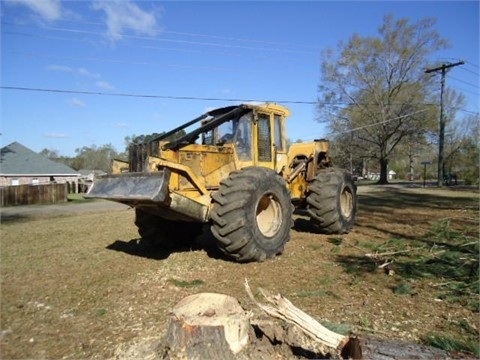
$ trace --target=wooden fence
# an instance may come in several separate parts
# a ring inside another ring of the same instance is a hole
[[[58,183],[53,183],[51,184],[29,185],[24,185],[0,187],[0,206],[24,205],[41,204],[47,204],[63,202],[67,202],[67,183],[56,184]]]

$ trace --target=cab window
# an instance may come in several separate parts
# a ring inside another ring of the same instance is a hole
[[[257,132],[257,138],[258,144],[257,142],[258,152],[258,161],[267,162],[272,161],[271,146],[271,138],[270,119],[269,115],[265,114],[258,114]]]
[[[237,150],[239,159],[242,161],[252,161],[252,146],[251,142],[252,130],[252,120],[253,116],[252,112],[248,112],[239,119],[237,128],[234,136],[234,140]]]

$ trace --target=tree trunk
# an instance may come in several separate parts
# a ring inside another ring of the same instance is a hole
[[[382,158],[379,160],[380,164],[380,177],[378,183],[379,184],[388,184],[388,159],[386,158]]]
[[[232,358],[248,344],[249,338],[250,322],[246,313],[235,298],[226,295],[213,293],[201,293],[185,297],[173,308],[166,339],[163,345],[163,358],[204,359],[227,359]]]
[[[418,344],[395,340],[394,339],[390,340],[376,338],[372,336],[362,336],[359,340],[359,345],[361,349],[363,359],[376,360],[395,360],[408,359],[427,360],[452,359],[451,355],[446,351],[436,348],[424,345]]]
[[[414,157],[413,153],[410,152],[408,156],[409,162],[409,176],[408,180],[411,181],[415,180],[414,179]]]

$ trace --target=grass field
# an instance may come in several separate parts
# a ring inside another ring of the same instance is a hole
[[[319,235],[304,217],[296,216],[292,237],[283,255],[263,263],[239,264],[224,260],[207,234],[187,248],[178,248],[171,252],[146,252],[139,248],[133,210],[98,211],[1,219],[1,311],[0,338],[1,359],[58,358],[74,359],[83,358],[104,359],[117,355],[146,338],[161,336],[165,331],[169,310],[185,296],[199,292],[218,292],[236,297],[247,311],[255,308],[244,289],[244,279],[248,278],[252,288],[261,287],[273,293],[282,293],[298,307],[321,321],[342,330],[425,343],[478,355],[479,325],[479,283],[478,262],[479,192],[449,189],[360,186],[358,216],[354,231],[342,236]],[[82,200],[76,199],[69,207]]]

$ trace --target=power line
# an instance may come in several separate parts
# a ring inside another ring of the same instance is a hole
[[[466,64],[476,68],[478,68],[476,69],[480,68],[480,66],[477,64],[475,64],[469,61],[466,61]]]
[[[271,41],[255,39],[248,39],[235,37],[231,37],[198,33],[176,31],[172,30],[160,30],[160,34],[169,34],[190,37],[197,37],[214,39],[219,40],[225,40],[231,42],[257,43],[263,45],[271,45],[287,47],[297,47],[307,49],[314,52],[318,51],[319,46],[312,44],[307,44],[288,42]],[[21,27],[35,29],[43,29],[57,31],[64,31],[63,28],[54,28],[46,26],[40,27],[35,27],[30,25],[20,24],[16,24],[5,21],[2,21],[1,24],[4,25],[16,27]],[[103,26],[106,24],[99,22],[91,22],[75,20],[67,20],[61,19],[60,22],[72,23],[88,25]],[[151,37],[144,36],[140,38],[154,41],[159,40],[158,37],[151,36]],[[134,37],[133,35],[123,34],[119,34],[123,37]],[[99,31],[94,33],[101,35],[105,33]],[[74,31],[76,29],[70,29]]]
[[[452,76],[450,76],[450,78],[457,81],[465,84],[476,88],[478,89],[478,84],[474,84],[457,78]]]
[[[403,119],[403,118],[411,116],[427,111],[427,109],[421,109],[423,110],[418,110],[414,112],[405,114],[394,118],[389,119],[379,122],[362,126],[352,129],[339,132],[334,132],[342,134],[345,133],[349,133],[367,128],[373,126],[385,124],[392,121]]]
[[[215,101],[236,102],[244,103],[245,102],[256,102],[275,103],[307,105],[317,105],[319,101],[291,100],[275,100],[236,98],[218,98],[208,97],[186,96],[163,95],[147,94],[126,93],[86,91],[63,89],[38,88],[30,87],[6,86],[0,86],[0,89],[9,90],[39,92],[56,93],[107,96],[122,97],[162,99],[181,100]],[[348,106],[354,105],[354,103],[344,102],[325,103],[341,110]],[[456,107],[446,106],[450,108],[472,114],[478,114],[478,111],[474,111]],[[412,105],[436,106],[438,104],[430,103],[416,103]],[[375,104],[363,104],[366,105],[377,105]],[[392,103],[391,105],[400,105],[398,104]]]
[[[480,77],[480,74],[477,72],[475,72],[469,69],[463,68],[460,69],[467,72],[468,72],[478,77],[479,75]]]
[[[467,93],[471,95],[477,96],[477,98],[479,94],[478,92],[474,92],[457,86],[454,87],[452,86],[449,87],[455,88],[462,92]]]
[[[164,33],[169,34],[185,36],[198,37],[209,38],[223,40],[243,42],[250,42],[262,44],[276,45],[287,46],[294,46],[299,47],[310,48],[313,50],[317,50],[317,46],[313,45],[297,43],[287,42],[277,42],[264,40],[250,39],[241,38],[233,37],[229,37],[218,35],[214,35],[198,33],[176,31],[172,30],[161,30],[160,33]],[[64,19],[60,22],[75,23],[79,24],[92,25],[103,26],[106,24],[99,22],[91,22],[75,20],[66,20]]]
[[[151,45],[141,45],[137,43],[133,44],[127,43],[123,43],[118,46],[124,47],[128,47],[158,51],[178,52],[199,53],[203,53],[218,55],[225,55],[244,58],[247,56],[237,52],[231,51],[220,51],[201,49],[195,49],[190,47],[186,48],[175,47],[166,47]],[[29,37],[40,39],[63,41],[75,41],[88,43],[92,41],[85,38],[77,38],[73,39],[68,37],[50,36],[41,35],[10,31],[5,31],[1,34],[6,35]],[[268,58],[268,55],[262,55],[255,53],[250,53],[248,56],[249,58],[258,59],[263,59]],[[14,54],[23,55],[19,52],[12,52]],[[124,61],[125,63],[129,62]]]
[[[83,91],[59,89],[33,88],[27,87],[0,86],[1,89],[10,90],[56,93],[77,94],[89,95],[110,96],[124,97],[145,98],[172,99],[175,100],[189,100],[212,101],[239,102],[243,103],[248,102],[282,103],[287,104],[298,104],[313,105],[317,103],[316,101],[281,100],[268,100],[233,98],[220,98],[206,97],[184,96],[162,95],[144,94],[122,93],[111,93],[88,91]]]
[[[132,61],[113,59],[107,59],[95,57],[82,57],[62,56],[56,55],[46,54],[35,52],[25,53],[27,52],[4,52],[10,54],[24,56],[34,57],[38,58],[39,57],[59,59],[68,60],[81,60],[98,62],[111,63],[117,63],[121,64],[157,66],[166,67],[170,67],[186,69],[197,69],[219,71],[227,71],[233,72],[238,71],[238,69],[225,67],[213,66],[184,65],[178,64],[164,64],[152,62],[142,61]],[[262,70],[257,70],[249,69],[250,72],[258,72]]]
[[[373,123],[347,130],[341,131],[333,131],[323,135],[328,137],[332,135],[345,134],[346,134],[361,130],[366,128],[384,124],[407,117],[411,116],[427,111],[427,109],[423,109],[419,110],[396,117],[378,122]],[[319,137],[314,137],[311,139],[317,138]]]
[[[115,45],[121,47],[126,47],[164,52],[173,52],[218,55],[234,57],[245,59],[250,59],[254,60],[259,59],[263,60],[271,58],[268,51],[284,51],[284,56],[281,57],[290,59],[304,55],[292,50],[271,49],[265,48],[247,48],[252,49],[256,51],[249,51],[246,53],[238,50],[247,49],[246,47],[240,48],[241,47],[228,46],[219,44],[218,46],[223,46],[223,48],[214,49],[202,47],[185,46],[179,45],[178,47],[170,46],[144,45],[140,42],[136,42],[132,43],[128,42],[123,42]],[[52,41],[66,41],[70,42],[75,41],[84,43],[88,43],[95,41],[90,38],[68,37],[35,34],[12,31],[3,31],[2,35],[18,36],[49,40]],[[99,61],[104,61],[97,59],[93,59]],[[286,54],[287,50],[290,54]],[[127,61],[123,61],[124,63],[128,63]],[[47,55],[51,57],[55,56]]]
[[[229,48],[246,50],[261,51],[270,51],[290,53],[301,54],[309,54],[316,53],[316,51],[299,50],[274,47],[266,47],[250,46],[231,44],[225,44],[213,42],[207,42],[177,39],[162,38],[147,36],[120,34],[122,37],[137,40],[145,40],[157,42],[168,42],[189,45],[197,45],[213,47]],[[75,29],[46,26],[43,29],[52,31],[68,33],[70,34],[91,35],[98,37],[99,35],[104,36],[103,32],[98,31]],[[17,25],[6,22],[2,22],[2,24],[17,27]],[[21,27],[33,29],[37,29],[34,27],[25,25],[21,25]]]

